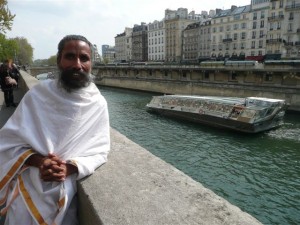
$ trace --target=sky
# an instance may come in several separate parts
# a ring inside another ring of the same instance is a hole
[[[240,6],[249,5],[251,0],[174,0],[78,0],[8,0],[8,7],[12,14],[16,15],[13,23],[12,30],[5,33],[8,38],[25,37],[34,49],[34,60],[39,59],[47,59],[51,56],[56,55],[58,42],[65,36],[69,34],[79,34],[84,36],[93,44],[97,45],[99,52],[101,56],[101,46],[106,44],[114,46],[114,39],[117,34],[123,33],[126,27],[132,27],[136,24],[140,25],[143,21],[147,24],[156,20],[162,20],[166,9],[176,10],[179,8],[187,8],[189,12],[194,10],[196,14],[218,8],[223,9],[228,9],[233,5]]]

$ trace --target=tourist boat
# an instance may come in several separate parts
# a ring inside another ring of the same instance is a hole
[[[257,97],[248,97],[244,98],[226,97],[202,96],[174,95],[165,95],[161,96],[154,96],[150,102],[146,106],[148,111],[157,113],[168,116],[191,121],[212,126],[229,129],[241,132],[250,133],[257,133],[279,127],[283,122],[283,118],[287,107],[285,100]]]

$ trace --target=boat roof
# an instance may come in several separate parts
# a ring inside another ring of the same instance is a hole
[[[176,95],[169,95],[157,96],[155,97],[166,98],[174,98],[187,99],[204,100],[217,102],[231,104],[229,103],[235,104],[239,103],[242,104],[244,103],[246,99],[252,100],[256,100],[268,102],[284,102],[285,100],[280,99],[276,99],[261,97],[248,97],[244,98],[238,97],[230,97],[212,96],[206,96],[188,95],[178,95],[174,94]]]
[[[286,100],[278,99],[267,98],[261,97],[247,97],[247,99],[259,100],[269,102],[282,102]]]
[[[223,103],[225,102],[229,104],[235,104],[240,103],[238,104],[243,104],[245,100],[245,98],[232,97],[228,97],[212,96],[206,96],[188,95],[165,95],[161,96],[157,96],[155,97],[166,98],[175,98],[179,99],[202,100],[218,102]]]

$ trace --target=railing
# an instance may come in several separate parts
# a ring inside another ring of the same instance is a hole
[[[223,43],[228,42],[232,42],[232,38],[226,38],[228,39],[223,39]]]
[[[299,4],[294,4],[286,6],[285,9],[288,10],[296,10],[300,8],[300,4],[298,3]]]
[[[267,45],[268,44],[281,43],[282,41],[282,39],[280,38],[276,39],[270,39],[266,40]]]
[[[277,15],[279,16],[274,16],[268,17],[268,21],[275,20],[280,20],[284,19],[284,15]]]

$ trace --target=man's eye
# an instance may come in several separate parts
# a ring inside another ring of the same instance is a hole
[[[73,59],[74,57],[74,55],[72,54],[66,54],[65,57],[67,59]]]
[[[91,59],[87,56],[82,56],[81,59],[81,61],[86,62],[90,60]]]

